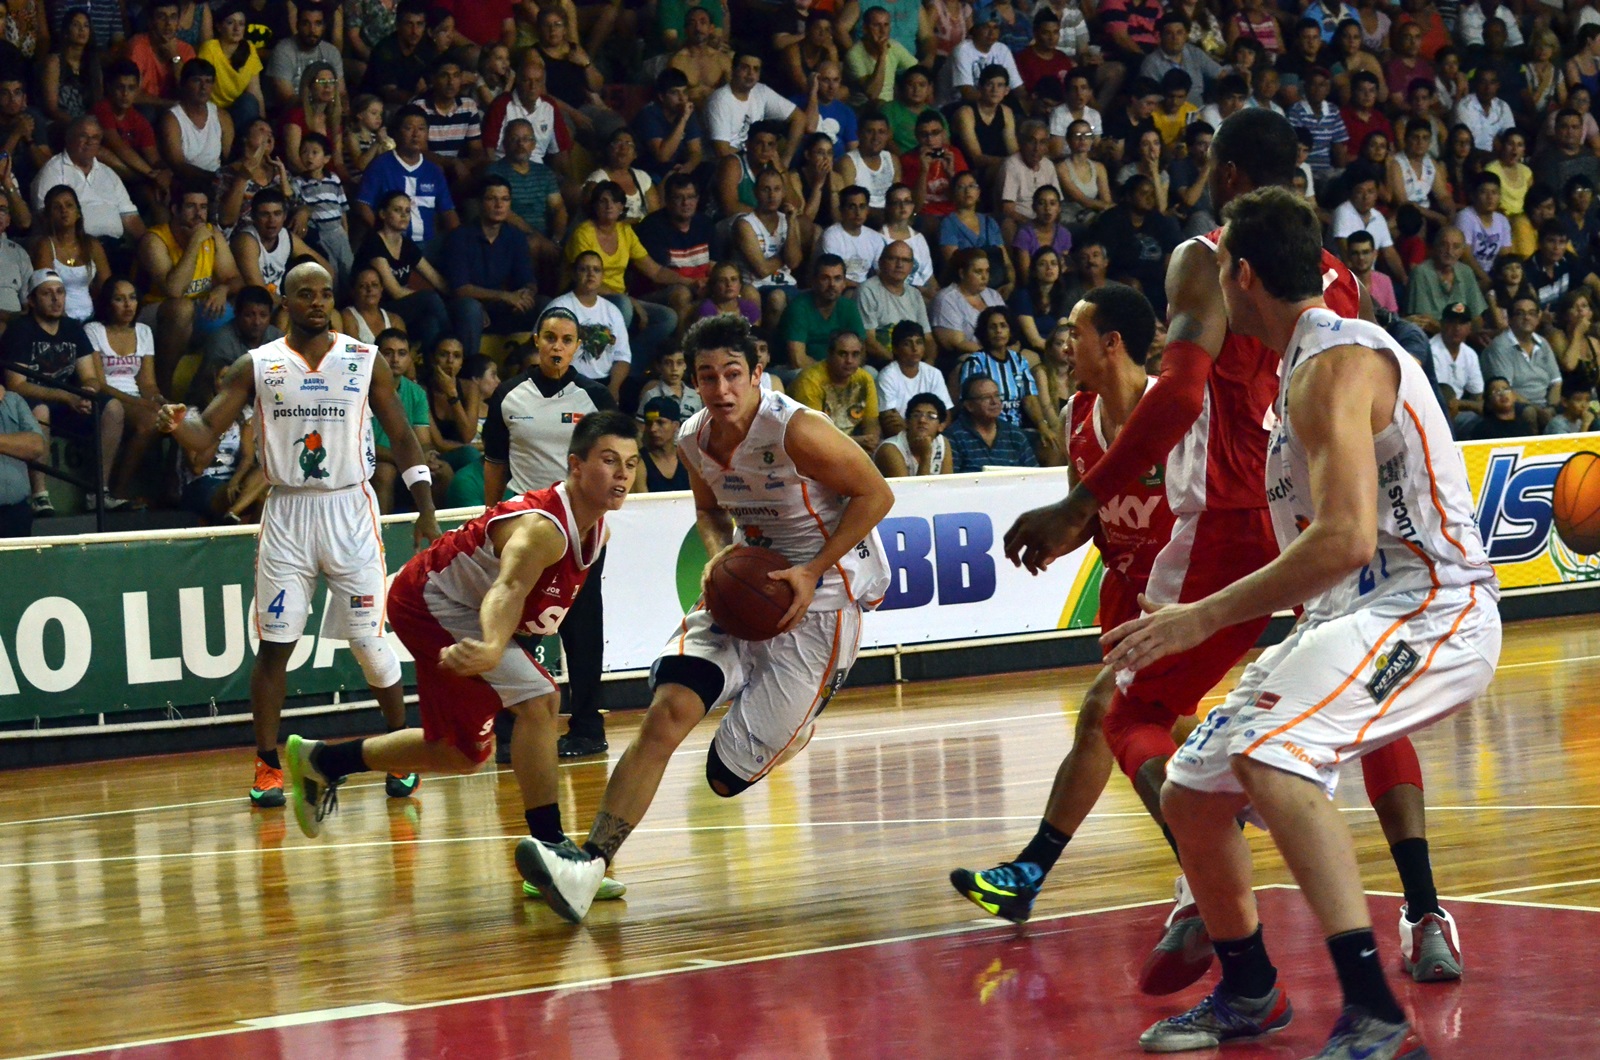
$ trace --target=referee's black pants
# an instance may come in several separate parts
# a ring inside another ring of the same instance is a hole
[[[601,714],[604,641],[603,621],[602,578],[606,552],[603,548],[560,626],[559,634],[564,650],[567,680],[563,695],[562,712],[570,714],[568,730],[569,735],[604,739],[604,722]]]

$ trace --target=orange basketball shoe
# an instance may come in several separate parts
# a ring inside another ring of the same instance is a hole
[[[285,805],[283,770],[270,767],[258,756],[255,761],[255,775],[250,797],[253,805],[259,808],[268,808],[281,807]]]

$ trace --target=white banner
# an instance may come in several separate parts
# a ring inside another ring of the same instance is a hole
[[[1016,471],[892,480],[897,502],[879,529],[893,572],[892,586],[881,607],[865,618],[862,648],[1036,632],[1086,623],[1070,621],[1091,585],[1092,547],[1058,560],[1045,574],[1035,577],[1005,561],[1002,538],[1014,519],[1024,511],[1063,497],[1068,489],[1065,469]],[[604,573],[606,670],[618,671],[648,668],[696,598],[706,556],[695,525],[691,494],[632,496],[620,511],[608,517],[612,535]]]

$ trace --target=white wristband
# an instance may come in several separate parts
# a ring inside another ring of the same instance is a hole
[[[403,483],[408,489],[420,482],[432,483],[431,471],[427,465],[414,465],[402,471],[401,476]]]

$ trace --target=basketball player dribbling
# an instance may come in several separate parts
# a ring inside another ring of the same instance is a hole
[[[361,667],[391,732],[405,725],[400,661],[383,637],[386,571],[377,502],[368,484],[373,444],[368,407],[388,434],[418,513],[414,538],[418,545],[438,538],[428,465],[399,401],[389,367],[375,348],[328,328],[334,299],[332,278],[322,266],[310,262],[293,268],[285,278],[283,296],[290,322],[287,336],[249,351],[226,370],[220,391],[201,414],[176,403],[162,406],[157,425],[191,453],[206,449],[254,402],[264,473],[272,488],[262,510],[255,577],[255,615],[259,644],[251,679],[251,704],[258,750],[251,802],[260,807],[285,805],[277,743],[289,659],[304,630],[319,573],[326,581],[332,604],[322,618],[321,636],[343,639]],[[392,797],[408,797],[418,785],[415,774],[388,776],[385,787]]]
[[[819,715],[846,678],[855,659],[864,611],[876,606],[889,585],[889,568],[875,528],[893,505],[893,492],[862,449],[823,416],[778,393],[763,391],[755,340],[748,322],[732,314],[697,321],[684,336],[684,349],[705,407],[685,422],[678,435],[678,455],[689,473],[699,532],[712,558],[731,545],[760,545],[785,555],[795,566],[768,575],[789,584],[795,594],[777,637],[757,643],[738,640],[715,626],[702,606],[687,615],[651,669],[653,699],[638,734],[617,763],[584,847],[524,839],[516,850],[518,868],[564,918],[577,923],[586,913],[618,849],[647,812],[671,755],[711,708],[732,701],[706,756],[706,783],[721,798],[738,796],[806,746]]]
[[[290,736],[285,752],[289,803],[304,834],[317,836],[346,776],[368,770],[471,774],[490,758],[495,746],[494,721],[503,708],[517,715],[511,738],[511,763],[523,796],[525,817],[531,836],[556,845],[564,841],[559,805],[557,739],[560,689],[532,654],[540,638],[557,633],[607,540],[606,514],[621,508],[638,469],[638,429],[632,418],[611,410],[582,417],[568,445],[566,481],[498,503],[412,558],[395,578],[389,599],[388,620],[415,659],[422,726],[363,740],[323,743]],[[539,322],[539,340],[546,356],[552,342],[564,342],[576,353],[579,327],[571,315],[557,308]],[[613,880],[607,897],[620,897],[623,888]]]
[[[1279,552],[1267,507],[1266,449],[1277,385],[1278,355],[1256,339],[1229,332],[1216,269],[1216,233],[1185,242],[1173,254],[1166,278],[1170,320],[1161,376],[1136,407],[1114,443],[1062,501],[1021,515],[1004,539],[1008,558],[1034,572],[1088,540],[1104,498],[1115,498],[1164,459],[1166,492],[1176,519],[1173,535],[1152,568],[1147,595],[1159,604],[1194,601],[1254,573]],[[1170,719],[1195,713],[1199,702],[1255,644],[1271,618],[1263,614],[1213,631],[1203,644],[1118,677],[1104,732],[1113,754],[1148,806],[1156,809],[1167,763],[1175,749]],[[1408,739],[1399,739],[1362,761],[1367,790],[1390,846],[1405,892],[1399,923],[1403,966],[1418,981],[1460,979],[1461,955],[1455,923],[1439,905],[1428,855],[1420,763]],[[1211,196],[1218,208],[1254,188],[1290,183],[1298,150],[1293,128],[1279,115],[1258,107],[1229,116],[1213,140]],[[1210,967],[1212,952],[1183,874],[1165,932],[1144,967],[1139,986],[1147,993],[1168,994],[1192,984]],[[1353,274],[1330,253],[1320,258],[1328,306],[1351,319],[1365,312],[1363,294]],[[1044,875],[1015,862],[1000,866],[993,885],[1031,901]],[[1031,849],[1057,851],[1071,838],[1044,820]]]
[[[1139,1041],[1150,1052],[1202,1049],[1282,1028],[1293,1011],[1266,951],[1251,883],[1251,853],[1235,822],[1245,812],[1264,823],[1321,925],[1343,995],[1344,1009],[1317,1060],[1390,1060],[1428,1055],[1385,981],[1350,832],[1331,800],[1341,766],[1463,708],[1488,687],[1500,653],[1499,589],[1479,533],[1465,467],[1428,380],[1417,362],[1379,326],[1332,312],[1323,297],[1322,228],[1312,207],[1289,189],[1271,187],[1236,198],[1227,208],[1215,258],[1230,329],[1264,343],[1284,357],[1267,468],[1271,518],[1282,553],[1246,578],[1194,602],[1163,605],[1140,601],[1149,613],[1103,635],[1109,666],[1136,670],[1202,642],[1214,629],[1300,605],[1304,615],[1289,636],[1248,666],[1236,687],[1189,737],[1170,762],[1161,800],[1199,908],[1223,963],[1222,980],[1200,1005],[1148,1028]]]

